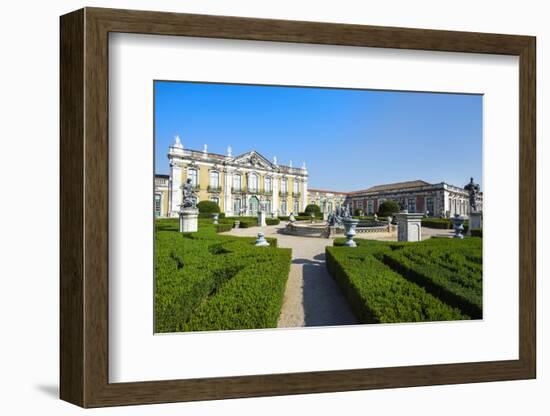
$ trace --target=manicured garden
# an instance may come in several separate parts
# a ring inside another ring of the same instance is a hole
[[[416,243],[402,243],[367,240],[356,240],[358,247],[352,249],[341,246],[343,240],[335,240],[335,247],[326,247],[326,260],[329,271],[342,290],[359,321],[363,323],[385,323],[454,320],[478,319],[482,318],[482,241],[479,237],[462,239],[434,238]]]
[[[195,233],[178,233],[178,219],[156,219],[155,248],[155,332],[167,332],[267,328],[276,327],[282,304],[283,296],[290,267],[291,249],[276,248],[276,239],[268,239],[271,247],[254,247],[254,238],[226,236],[217,234],[230,229],[232,219],[224,218],[217,226],[212,224],[212,219],[199,219],[199,231]]]

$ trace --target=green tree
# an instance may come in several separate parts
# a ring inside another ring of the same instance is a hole
[[[392,216],[396,213],[400,211],[399,205],[394,201],[389,200],[382,203],[381,203],[378,209],[378,216],[383,217]]]
[[[199,211],[199,213],[220,213],[220,209],[217,203],[213,202],[215,201],[203,200],[205,201],[200,201],[197,205],[197,207]]]
[[[311,215],[312,213],[316,216],[320,216],[321,215],[321,211],[319,206],[315,204],[311,204],[307,205],[304,212],[308,215]]]

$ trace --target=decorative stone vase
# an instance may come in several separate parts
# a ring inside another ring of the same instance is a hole
[[[241,221],[237,220],[235,221],[234,222],[234,228],[239,228],[240,226],[240,222]]]
[[[346,242],[345,240],[344,246],[349,247],[355,247],[357,246],[353,239],[356,234],[355,230],[357,225],[359,221],[358,219],[348,218],[344,218],[343,223],[345,230]]]
[[[453,238],[463,239],[464,237],[462,233],[464,229],[464,226],[463,226],[465,219],[462,215],[456,214],[455,215],[451,220],[453,223],[453,225],[455,233],[453,236]]]
[[[262,247],[269,246],[269,242],[265,239],[265,237],[264,233],[260,232],[258,233],[258,237],[255,243],[255,246]]]
[[[214,213],[213,215],[212,213],[213,223],[213,224],[217,225],[219,224],[218,219],[219,219],[219,215],[218,213]]]

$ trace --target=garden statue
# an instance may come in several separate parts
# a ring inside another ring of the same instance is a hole
[[[470,212],[477,212],[477,196],[480,192],[480,188],[479,184],[475,184],[472,176],[469,183],[463,188],[467,191],[468,191],[469,199]]]
[[[182,209],[187,208],[196,208],[196,201],[197,199],[193,184],[191,182],[191,178],[188,178],[185,184],[181,186],[183,196],[182,197],[182,202],[181,207]]]

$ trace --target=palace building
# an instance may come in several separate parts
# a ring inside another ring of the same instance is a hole
[[[288,166],[278,164],[275,156],[272,162],[259,153],[253,150],[237,156],[233,156],[230,146],[225,155],[208,152],[206,144],[202,151],[185,149],[177,135],[174,144],[169,147],[168,156],[170,168],[170,175],[155,175],[155,215],[159,217],[177,217],[182,201],[182,186],[189,177],[197,193],[197,202],[208,200],[216,202],[227,216],[248,215],[256,215],[261,206],[266,212],[278,215],[287,215],[291,212],[303,211],[307,203],[308,173],[304,162],[301,168],[294,168],[291,161]]]
[[[304,163],[300,168],[293,167],[291,161],[288,166],[278,164],[275,156],[272,162],[254,150],[233,157],[230,146],[225,155],[208,152],[206,144],[202,151],[185,149],[177,135],[174,144],[169,147],[168,156],[170,168],[170,175],[155,175],[154,209],[156,217],[177,217],[182,199],[181,187],[189,177],[197,193],[197,202],[205,200],[214,201],[227,216],[255,216],[261,207],[269,214],[280,215],[303,212],[308,204],[317,204],[323,213],[333,212],[338,206],[350,205],[353,212],[361,210],[368,215],[376,213],[380,204],[387,200],[393,200],[408,211],[435,217],[450,217],[456,214],[469,215],[469,194],[464,188],[448,184],[444,182],[432,184],[422,180],[418,180],[373,186],[363,190],[348,192],[317,189],[308,189],[308,172]],[[477,210],[481,211],[484,196],[480,192],[477,197]]]
[[[331,213],[338,207],[345,205],[348,192],[333,191],[329,190],[315,189],[311,188],[308,192],[308,204],[314,204],[320,207],[321,212],[326,213]]]
[[[367,189],[348,193],[345,204],[351,204],[353,211],[361,208],[368,216],[376,213],[380,204],[387,200],[393,200],[411,213],[423,213],[429,216],[442,217],[448,217],[458,214],[469,215],[469,194],[464,188],[448,184],[444,182],[433,184],[420,180],[410,181],[374,186]],[[481,192],[477,197],[477,209],[482,210],[483,196]]]

